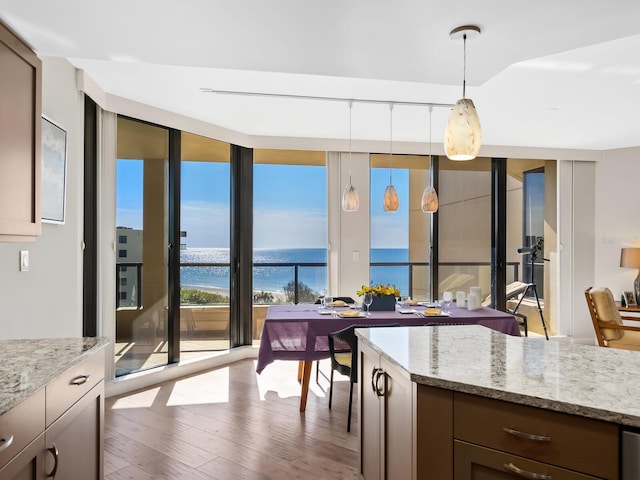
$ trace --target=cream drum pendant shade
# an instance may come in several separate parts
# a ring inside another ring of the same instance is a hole
[[[444,141],[446,154],[449,159],[454,160],[473,160],[478,154],[480,149],[482,137],[480,121],[474,105],[471,99],[464,98],[457,101],[448,120],[446,128]]]
[[[359,206],[359,197],[356,189],[351,183],[351,178],[348,185],[345,188],[343,192],[342,199],[342,207],[345,212],[353,212],[358,210]]]
[[[473,38],[480,35],[480,27],[468,25],[455,28],[450,33],[450,37],[455,40],[462,39],[464,44],[463,83],[463,92],[462,99],[458,100],[452,110],[445,129],[444,144],[446,156],[452,160],[462,161],[475,159],[479,152],[482,139],[481,127],[477,111],[472,100],[466,97],[466,44],[467,38]]]
[[[399,200],[397,192],[394,186],[391,184],[386,187],[383,199],[383,208],[385,212],[394,212],[398,211],[399,207]]]
[[[424,191],[422,197],[421,206],[423,213],[433,213],[437,212],[439,204],[438,199],[436,191],[433,186],[427,186]]]

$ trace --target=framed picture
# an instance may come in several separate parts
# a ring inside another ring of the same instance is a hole
[[[625,291],[623,292],[625,303],[627,307],[636,305],[636,301],[635,297],[634,292],[629,291]]]
[[[65,220],[66,192],[67,137],[67,131],[43,115],[41,133],[42,138],[41,167],[41,216],[43,222],[63,224]]]

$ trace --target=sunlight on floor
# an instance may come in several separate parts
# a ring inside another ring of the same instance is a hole
[[[116,400],[111,408],[114,409],[145,408],[151,407],[154,403],[160,391],[160,386],[155,388],[152,388],[136,393],[119,398]]]
[[[229,367],[224,367],[182,379],[174,382],[172,391],[166,403],[167,406],[224,403],[229,403]],[[197,391],[197,395],[193,394]]]

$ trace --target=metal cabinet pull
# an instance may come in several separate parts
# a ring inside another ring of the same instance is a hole
[[[552,476],[547,474],[541,473],[536,473],[521,469],[517,467],[511,463],[503,465],[504,469],[521,477],[534,480],[551,480]]]
[[[59,456],[59,452],[55,443],[52,443],[52,447],[48,448],[47,451],[51,453],[53,455],[54,459],[54,466],[52,470],[49,474],[46,474],[46,478],[54,478],[55,480],[55,476],[57,472]]]
[[[78,386],[83,384],[87,382],[90,376],[91,375],[81,375],[72,379],[69,383],[70,385],[74,385]]]
[[[4,451],[6,449],[13,443],[14,437],[15,436],[11,435],[7,438],[0,438],[0,452]]]
[[[375,392],[378,397],[380,397],[384,396],[386,392],[386,374],[383,369],[379,368],[376,374],[375,381]],[[383,383],[383,388],[381,389],[378,383],[381,377],[385,380],[385,383]]]
[[[377,394],[375,378],[377,371],[378,373],[378,368],[373,367],[375,368],[372,369],[371,380],[371,385],[373,392]]]
[[[531,434],[506,427],[503,427],[503,431],[509,434],[517,437],[535,441],[544,442],[551,442],[551,437],[547,436]]]

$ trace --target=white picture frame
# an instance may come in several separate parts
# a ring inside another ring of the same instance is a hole
[[[42,149],[41,154],[41,221],[47,223],[64,224],[65,220],[66,200],[67,147],[67,132],[59,125],[43,115],[41,126]]]

